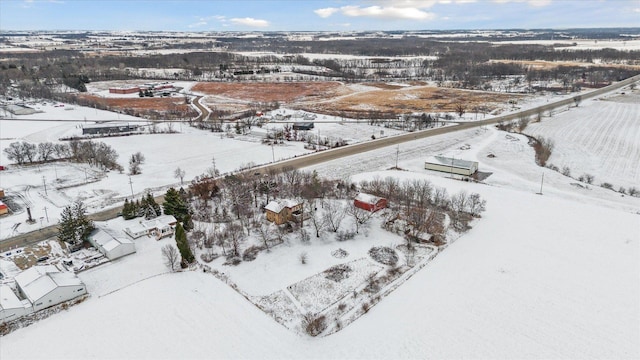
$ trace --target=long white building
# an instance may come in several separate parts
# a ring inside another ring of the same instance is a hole
[[[87,293],[85,284],[73,273],[69,272],[62,272],[52,265],[35,266],[28,269],[19,274],[15,278],[17,288],[20,294],[31,303],[31,310],[34,312],[70,300]]]

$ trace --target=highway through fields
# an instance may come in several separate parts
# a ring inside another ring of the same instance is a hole
[[[388,137],[300,156],[246,170],[244,171],[263,174],[284,169],[298,169],[381,148],[395,145],[410,141],[477,127],[512,121],[517,119],[536,116],[543,113],[566,107],[575,106],[584,100],[596,97],[623,87],[640,80],[640,74],[608,86],[561,100],[524,110],[479,121],[459,123],[449,126],[424,130]],[[45,228],[5,239],[0,241],[0,253],[13,248],[29,245],[54,237],[57,233],[57,224]],[[96,221],[103,221],[115,218],[121,212],[122,206],[91,214],[90,218]],[[209,113],[199,102],[200,98],[196,98],[193,102],[195,106],[199,108],[201,112],[200,118],[206,119]],[[157,196],[156,201],[161,204],[164,200],[164,196]]]

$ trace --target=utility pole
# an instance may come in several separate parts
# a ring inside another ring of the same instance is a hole
[[[543,171],[542,176],[540,190],[539,194],[542,195],[543,193],[542,191],[543,187],[544,177],[544,173]]]
[[[43,183],[44,187],[45,195],[48,195],[46,185],[45,175],[44,177],[43,175],[42,180],[43,178]]]
[[[399,150],[399,143],[397,146],[396,156],[395,169],[398,170],[398,166]]]
[[[132,184],[131,176],[129,176],[129,182],[131,190],[132,200],[134,199],[134,194]]]
[[[273,142],[271,142],[272,158],[272,162],[275,163],[275,159],[274,146]]]
[[[45,211],[46,218],[48,223],[49,223],[48,213],[47,211],[47,207],[45,206],[43,210]]]

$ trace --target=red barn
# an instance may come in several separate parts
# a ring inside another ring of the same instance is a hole
[[[364,193],[359,193],[354,200],[354,206],[368,211],[375,212],[379,210],[387,207],[387,199]]]
[[[2,215],[7,214],[9,210],[7,205],[0,201],[0,215]]]

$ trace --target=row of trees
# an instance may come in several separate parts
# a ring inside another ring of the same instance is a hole
[[[14,161],[19,165],[30,164],[41,162],[47,162],[55,160],[71,160],[77,162],[85,163],[105,169],[122,171],[124,169],[117,162],[118,155],[116,151],[104,142],[72,140],[68,143],[56,143],[46,142],[34,144],[23,141],[10,143],[8,147],[3,150],[9,160]]]

